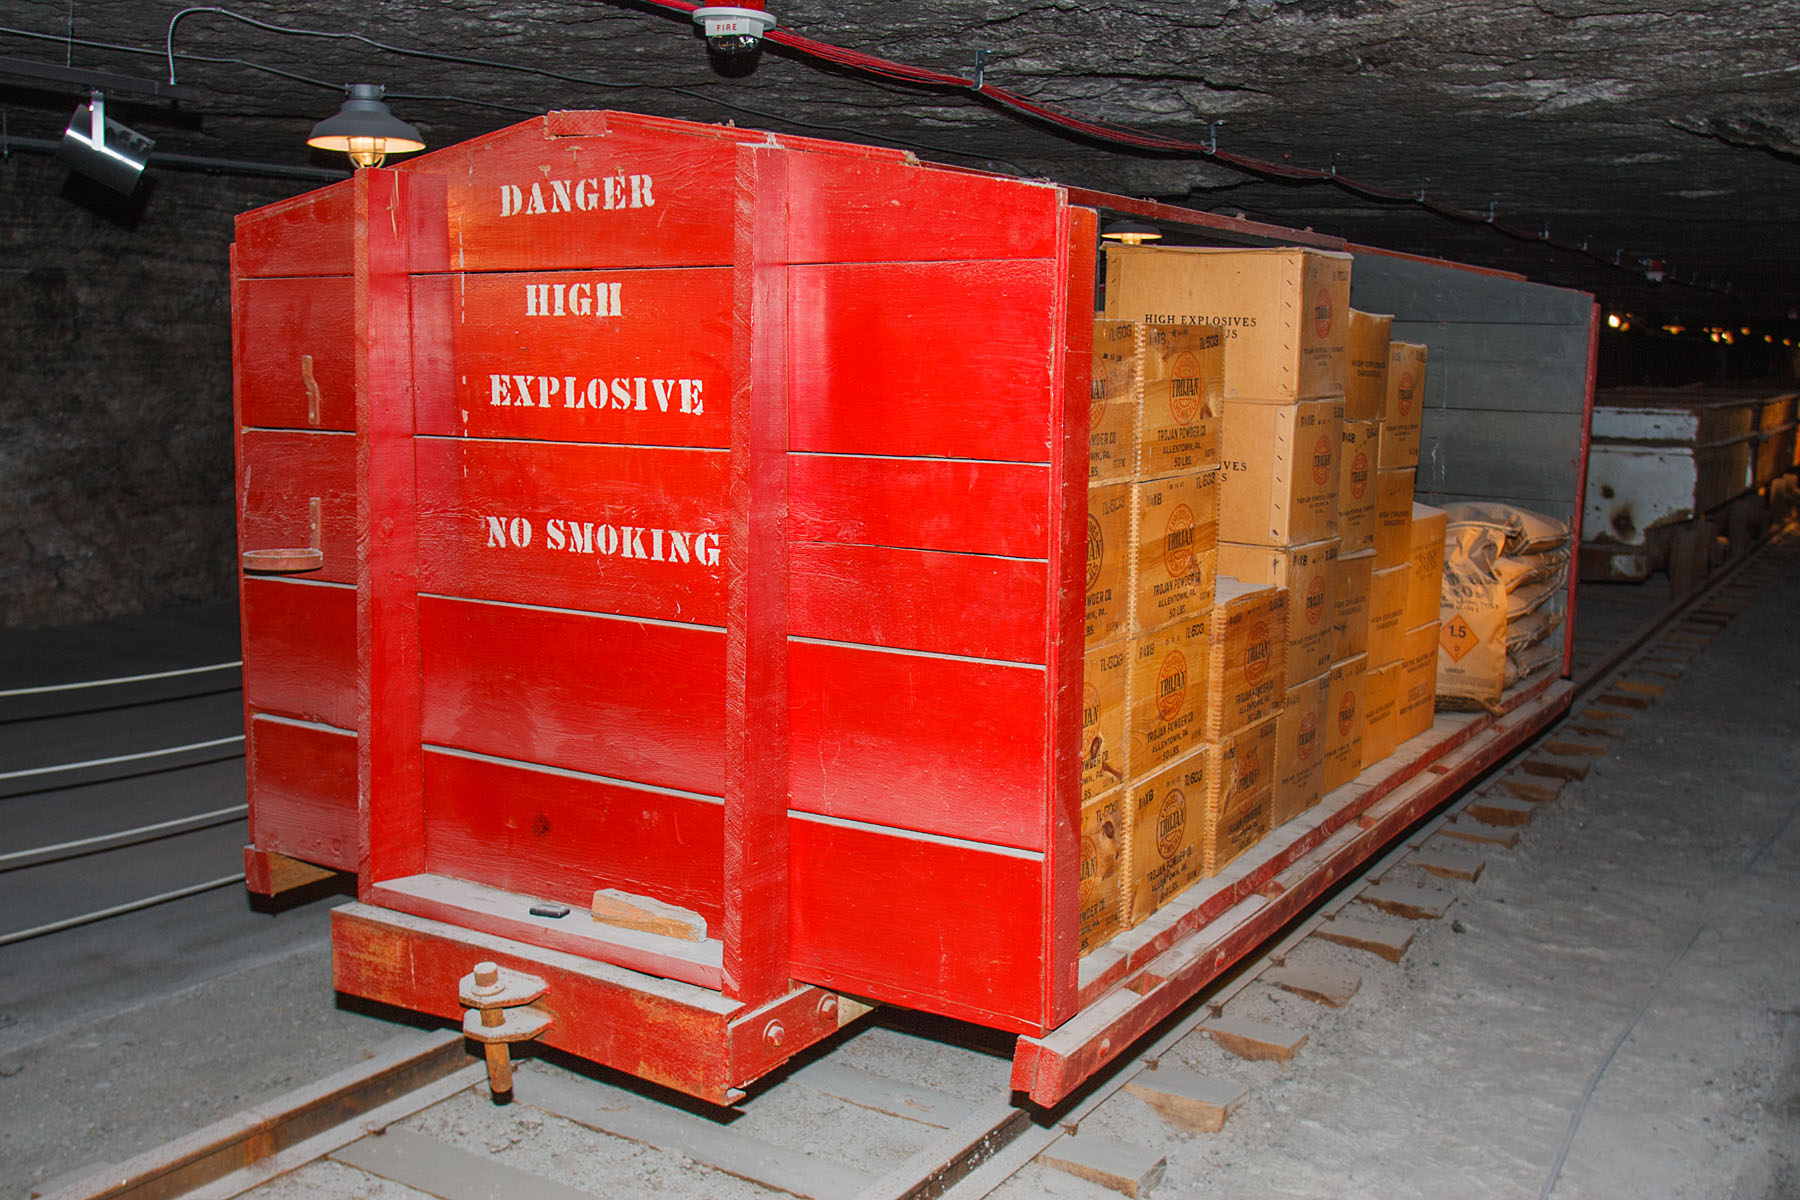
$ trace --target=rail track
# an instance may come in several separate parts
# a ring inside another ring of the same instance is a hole
[[[1290,955],[1315,936],[1368,951],[1371,970],[1404,952],[1414,922],[1432,917],[1430,897],[1408,881],[1473,885],[1486,854],[1504,852],[1534,809],[1586,771],[1586,762],[1749,602],[1737,574],[1755,553],[1729,564],[1693,596],[1638,624],[1612,613],[1614,637],[1580,643],[1568,713],[1294,919],[1057,1109],[1046,1111],[1019,1102],[1009,1089],[1011,1038],[949,1021],[881,1010],[762,1083],[736,1108],[722,1111],[550,1053],[522,1062],[511,1103],[496,1105],[486,1094],[483,1071],[454,1031],[405,1034],[369,1062],[52,1193],[57,1199],[166,1196],[347,1197],[379,1193],[381,1179],[445,1200],[495,1196],[568,1197],[666,1191],[695,1196],[748,1197],[784,1194],[827,1200],[984,1196],[1035,1159],[1129,1192],[1152,1184],[1161,1167],[1146,1151],[1080,1130],[1085,1119],[1122,1092],[1134,1092],[1181,1129],[1217,1128],[1244,1096],[1237,1084],[1160,1066],[1186,1038],[1207,1037],[1250,1056],[1290,1054],[1304,1032],[1232,1023],[1226,1006],[1242,989],[1260,981],[1324,1003],[1341,1002],[1356,990],[1357,977],[1289,964]],[[69,841],[71,853],[111,853],[206,830],[234,830],[228,806]],[[58,845],[0,857],[35,867],[58,862]],[[129,775],[55,786],[59,792],[120,786]],[[80,770],[141,769],[152,758],[121,758]],[[181,754],[218,753],[227,747],[182,745]],[[206,768],[206,764],[155,767],[163,775]]]
[[[30,940],[239,882],[246,813],[242,767],[241,662],[225,661],[142,672],[54,681],[0,689],[0,892],[0,946]]]

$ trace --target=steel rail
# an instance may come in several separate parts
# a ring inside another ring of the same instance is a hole
[[[116,677],[0,690],[0,699],[22,696],[37,695],[158,680],[242,668],[242,659],[202,666]]]
[[[72,772],[94,767],[141,761],[243,743],[246,735],[239,734],[226,737],[176,746],[80,761],[0,772],[0,781]]]
[[[241,872],[226,876],[53,922],[0,935],[0,947],[59,932],[112,917],[125,914],[243,882],[246,876]]]
[[[248,814],[247,803],[125,830],[23,850],[0,854],[0,873],[115,849],[125,848],[168,837],[227,824]]]

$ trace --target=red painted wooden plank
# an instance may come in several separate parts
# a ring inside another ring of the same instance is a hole
[[[888,157],[858,161],[837,155],[801,152],[793,154],[790,201],[793,223],[790,251],[795,263],[909,262],[937,260],[1047,258],[1056,252],[1058,193],[1054,187],[998,177],[944,171]]]
[[[484,959],[547,979],[551,990],[538,1004],[555,1018],[540,1040],[548,1045],[718,1103],[728,1103],[723,1026],[732,1009],[706,989],[641,976],[629,971],[447,925],[355,904],[332,912],[333,984],[338,991],[452,1020],[462,1018],[457,983],[474,962]]]
[[[365,168],[356,174],[356,293],[358,329],[356,470],[357,474],[357,638],[358,669],[357,794],[363,833],[358,865],[359,893],[366,897],[380,879],[415,874],[422,870],[424,853],[417,598],[419,549],[416,538],[417,497],[412,416],[410,298],[403,222],[393,219],[411,203],[411,182],[396,172]]]
[[[424,276],[413,279],[419,433],[443,435],[717,447],[728,445],[727,415],[731,386],[730,272],[724,268],[656,271],[552,272]]]
[[[1046,703],[1044,672],[1039,669],[795,641],[789,647],[792,750],[790,756],[792,804],[798,810],[1032,850],[1043,849],[1048,774],[1042,733]]]
[[[356,738],[352,732],[314,724],[298,724],[253,713],[247,727],[247,775],[250,803],[250,835],[256,848],[344,871],[357,871],[359,844],[356,777]]]
[[[424,758],[424,787],[429,820],[424,833],[426,870],[530,896],[559,900],[583,911],[598,888],[617,888],[695,910],[715,929],[722,917],[722,807],[716,802],[429,749]]]
[[[733,142],[671,126],[657,127],[599,112],[583,123],[594,136],[551,136],[548,121],[541,117],[404,163],[400,169],[409,174],[439,176],[446,187],[448,260],[440,264],[422,259],[418,269],[493,271],[725,265],[732,262]]]
[[[791,304],[792,387],[808,401],[792,413],[793,450],[854,454],[919,455],[1044,463],[1050,456],[1050,410],[1056,398],[1054,330],[1044,318],[1062,302],[1055,267],[1049,259],[1020,261],[827,265],[794,268]]]
[[[355,300],[353,279],[347,276],[247,279],[240,284],[233,324],[247,334],[238,344],[237,367],[241,400],[240,423],[245,426],[349,431],[355,427]]]
[[[660,786],[723,795],[725,637],[720,631],[425,596],[419,602],[423,739],[428,742]]]
[[[243,684],[247,705],[269,712],[353,729],[356,721],[356,595],[352,587],[328,586],[283,579],[246,577],[241,584],[240,601],[243,613]]]
[[[796,454],[790,457],[790,526],[793,539],[1041,558],[1047,556],[1050,473],[1047,466],[912,458]]]
[[[1047,572],[1042,561],[891,548],[799,543],[790,550],[791,632],[800,636],[1018,662],[1042,663],[1045,659]]]
[[[344,275],[352,274],[356,183],[349,180],[240,214],[236,219],[236,263],[244,277]]]
[[[1043,1030],[1042,862],[1037,857],[797,816],[790,824],[793,972],[800,979],[870,998],[1020,1032]]]
[[[320,546],[324,565],[304,574],[307,579],[334,582],[356,581],[357,527],[356,440],[344,433],[245,429],[240,434],[239,548],[243,551],[308,547],[311,542],[311,498],[320,499]]]
[[[1091,410],[1092,316],[1098,236],[1096,214],[1087,209],[1065,209],[1055,225],[1062,278],[1061,309],[1050,316],[1061,328],[1057,404],[1052,410],[1052,483],[1054,534],[1045,576],[1049,590],[1043,613],[1048,644],[1047,679],[1049,699],[1043,736],[1051,769],[1046,818],[1043,917],[1045,1023],[1053,1025],[1074,1014],[1078,1006],[1079,976],[1081,777],[1081,719],[1085,639],[1088,443]]]
[[[421,590],[437,593],[719,625],[725,619],[725,581],[721,563],[728,456],[718,451],[420,438],[416,445]]]
[[[788,520],[789,368],[788,168],[791,154],[745,145],[736,154],[734,209],[734,392],[730,423],[729,526],[725,548],[729,584],[726,644],[724,842],[724,994],[755,1008],[789,991],[790,881],[788,871],[789,696],[787,638],[790,617]]]

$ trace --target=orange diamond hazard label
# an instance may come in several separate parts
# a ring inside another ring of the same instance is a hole
[[[1479,644],[1479,640],[1466,618],[1459,614],[1443,622],[1440,631],[1440,645],[1453,662],[1458,662]]]

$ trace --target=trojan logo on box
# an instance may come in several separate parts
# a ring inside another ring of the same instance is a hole
[[[1155,829],[1156,846],[1159,854],[1165,860],[1172,858],[1181,848],[1185,839],[1186,825],[1186,797],[1180,789],[1172,788],[1166,794],[1159,807]]]
[[[1186,657],[1178,650],[1172,650],[1165,658],[1159,672],[1156,701],[1159,714],[1166,722],[1179,714],[1185,701],[1187,666]]]
[[[1195,563],[1195,548],[1196,526],[1194,513],[1189,506],[1182,504],[1170,512],[1165,528],[1164,549],[1163,558],[1165,569],[1170,577],[1178,579],[1185,577],[1193,570]]]
[[[1271,653],[1271,634],[1267,623],[1259,621],[1250,627],[1245,648],[1245,679],[1252,684],[1260,683],[1266,674]]]

